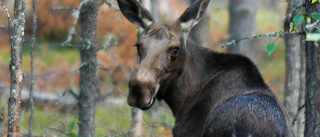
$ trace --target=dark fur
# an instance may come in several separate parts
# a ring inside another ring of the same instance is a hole
[[[140,58],[140,64],[136,73],[130,78],[128,101],[129,105],[138,107],[142,109],[147,109],[152,106],[154,99],[165,100],[171,109],[176,119],[173,134],[176,137],[286,137],[294,137],[288,116],[283,106],[265,83],[260,73],[255,65],[247,58],[241,55],[225,54],[218,53],[197,45],[187,38],[188,31],[199,21],[210,0],[199,0],[192,4],[178,20],[159,22],[155,22],[147,11],[140,6],[135,0],[118,0],[121,10],[130,21],[143,27],[146,31],[145,35],[137,45]],[[135,10],[146,14],[135,15]],[[175,52],[177,47],[179,52]],[[131,7],[126,9],[127,6]]]
[[[188,42],[187,58],[191,59],[184,65],[184,69],[177,78],[171,84],[168,88],[167,92],[159,99],[163,98],[170,106],[176,119],[175,126],[173,132],[175,136],[181,137],[185,136],[194,137],[200,136],[215,137],[231,137],[233,136],[242,137],[251,135],[253,137],[274,137],[293,136],[291,126],[289,120],[285,111],[280,103],[268,88],[255,65],[247,58],[239,55],[223,54],[213,52],[199,46],[190,44],[193,42]]]

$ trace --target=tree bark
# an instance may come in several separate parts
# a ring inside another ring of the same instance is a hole
[[[284,36],[285,41],[286,55],[286,77],[285,84],[284,101],[284,105],[287,110],[289,115],[294,122],[294,131],[297,136],[303,136],[304,127],[303,123],[304,121],[304,107],[299,112],[299,107],[303,106],[304,102],[304,88],[305,83],[304,78],[305,78],[304,57],[304,51],[302,43],[302,36],[288,34]],[[287,14],[290,14],[294,8],[294,5],[298,5],[302,3],[302,0],[287,0],[288,4],[287,10]],[[284,31],[290,31],[290,24],[292,21],[292,17],[284,21]],[[297,11],[291,14],[293,16],[299,13]],[[301,25],[297,25],[297,29],[301,30]]]
[[[131,119],[130,128],[131,136],[129,137],[142,137],[142,120],[143,114],[142,110],[141,110],[137,108],[132,108],[131,111]]]
[[[8,137],[14,137],[21,136],[19,132],[20,132],[20,112],[21,100],[22,82],[24,75],[22,71],[22,50],[24,42],[25,19],[25,0],[15,0],[14,5],[14,18],[12,22],[8,24],[9,28],[9,32],[11,51],[11,59],[9,64],[10,76],[10,93],[8,105]]]
[[[256,1],[254,0],[229,0],[229,34],[228,39],[231,40],[235,40],[250,36],[251,35],[255,33],[256,29],[255,21],[256,11],[255,5]],[[249,57],[251,60],[255,62],[256,55],[256,51],[255,44],[253,40],[243,40],[236,44],[237,45],[232,45],[227,48],[228,52],[231,53],[238,54],[242,54]]]
[[[29,97],[30,107],[30,115],[28,124],[29,128],[28,133],[28,137],[32,137],[32,124],[34,116],[34,100],[33,95],[34,79],[34,49],[36,38],[36,32],[37,24],[36,26],[37,21],[36,6],[36,0],[33,0],[32,3],[33,10],[32,11],[32,42],[30,48],[30,56],[31,60],[30,64],[31,68],[30,76],[31,74],[30,87]]]
[[[306,103],[306,114],[305,119],[306,117],[305,128],[305,137],[319,137],[320,135],[320,81],[320,76],[319,72],[320,68],[320,52],[319,45],[318,47],[319,42],[306,42],[306,94],[305,92],[306,98],[305,97]],[[312,1],[306,0],[305,0],[306,6],[306,11],[309,15],[313,12],[320,12],[320,3],[318,2],[312,4]],[[312,20],[311,23],[315,22],[315,20]],[[308,33],[312,33],[314,32],[310,32]]]
[[[96,59],[97,45],[96,26],[98,6],[96,0],[83,0],[80,2],[85,2],[81,7],[80,12],[80,16],[79,21],[81,25],[81,31],[82,43],[80,47],[81,64],[80,71],[80,92],[78,105],[79,107],[79,137],[94,137],[95,135],[94,117],[95,111],[95,101],[96,95],[99,91],[98,67],[97,58]]]

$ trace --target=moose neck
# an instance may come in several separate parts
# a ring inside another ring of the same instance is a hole
[[[167,90],[164,99],[170,107],[172,111],[174,116],[177,117],[177,115],[182,115],[189,109],[184,109],[182,108],[192,104],[192,98],[198,95],[202,92],[203,83],[207,83],[210,79],[213,73],[215,73],[214,68],[209,66],[215,63],[216,53],[205,48],[195,44],[192,40],[188,39],[185,49],[186,55],[185,62],[182,70],[180,75],[174,80]],[[210,64],[208,64],[208,60],[210,57]]]

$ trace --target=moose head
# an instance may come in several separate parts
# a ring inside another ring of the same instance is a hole
[[[148,10],[135,0],[118,0],[119,7],[124,16],[131,22],[141,27],[145,30],[144,36],[139,40],[135,46],[137,47],[139,58],[139,64],[135,73],[131,78],[129,82],[129,93],[127,101],[130,106],[137,107],[144,110],[150,108],[154,102],[158,94],[164,94],[164,92],[171,92],[166,90],[169,85],[174,81],[181,71],[185,61],[186,51],[186,42],[190,29],[200,21],[208,5],[210,0],[199,0],[195,2],[176,20],[162,21],[155,21]]]

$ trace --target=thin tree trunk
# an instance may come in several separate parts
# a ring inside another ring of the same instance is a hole
[[[305,119],[306,117],[305,128],[305,137],[319,137],[320,135],[320,125],[319,127],[320,121],[320,72],[319,74],[320,66],[320,50],[318,45],[317,44],[316,46],[314,42],[306,42],[306,95],[306,99],[305,97],[306,103],[306,114]],[[312,4],[312,2],[308,0],[305,0],[306,6],[306,11],[309,15],[313,12],[320,12],[320,3],[318,2]],[[312,23],[316,20],[312,20],[311,23]],[[316,43],[319,44],[319,42]],[[308,32],[311,33],[313,32]]]
[[[24,42],[25,19],[25,1],[23,0],[15,0],[14,5],[14,18],[12,22],[8,24],[9,28],[9,32],[11,51],[11,59],[9,64],[10,76],[10,93],[8,105],[8,137],[12,137],[21,136],[19,132],[20,132],[20,114],[21,100],[22,82],[24,75],[22,71],[22,50]]]
[[[96,60],[97,45],[96,26],[98,6],[96,0],[82,0],[83,4],[80,10],[80,17],[79,21],[81,25],[81,30],[82,44],[80,47],[81,64],[80,71],[80,92],[78,106],[79,104],[79,137],[94,137],[95,135],[94,117],[95,111],[95,101],[96,95],[99,91],[98,67],[97,58]]]
[[[36,0],[33,0],[32,5],[33,9],[32,14],[32,40],[30,52],[31,62],[30,64],[31,68],[31,72],[30,89],[29,93],[30,111],[31,111],[30,114],[28,126],[29,126],[28,137],[32,137],[32,125],[34,114],[34,100],[33,95],[34,79],[34,49],[36,38],[36,32],[37,24],[36,26],[37,21],[36,8]]]
[[[285,84],[284,101],[284,105],[287,110],[289,115],[294,122],[294,131],[297,136],[303,136],[304,126],[303,127],[304,117],[304,111],[303,107],[299,112],[299,107],[304,104],[304,88],[303,90],[304,84],[303,78],[305,78],[303,64],[304,64],[303,59],[304,56],[301,56],[304,51],[301,47],[304,47],[301,40],[302,36],[293,35],[287,34],[289,35],[285,35],[286,55],[286,79]],[[302,0],[287,0],[288,4],[287,10],[287,14],[291,13],[294,7],[294,5],[298,5],[302,3]],[[288,18],[284,23],[284,31],[289,31],[290,27],[290,23],[292,22],[292,18]],[[301,25],[298,25],[297,28],[302,29]],[[291,15],[295,16],[298,12],[296,12]]]
[[[143,114],[142,110],[133,107],[131,110],[131,121],[130,125],[131,137],[142,137],[142,120]]]
[[[255,33],[256,29],[255,21],[256,11],[255,0],[229,0],[229,34],[228,39],[231,40],[235,40],[250,36],[251,35]],[[237,45],[232,45],[228,47],[228,52],[231,53],[238,54],[242,54],[248,56],[251,60],[255,62],[256,55],[256,51],[255,44],[253,40],[243,40],[236,44]]]

